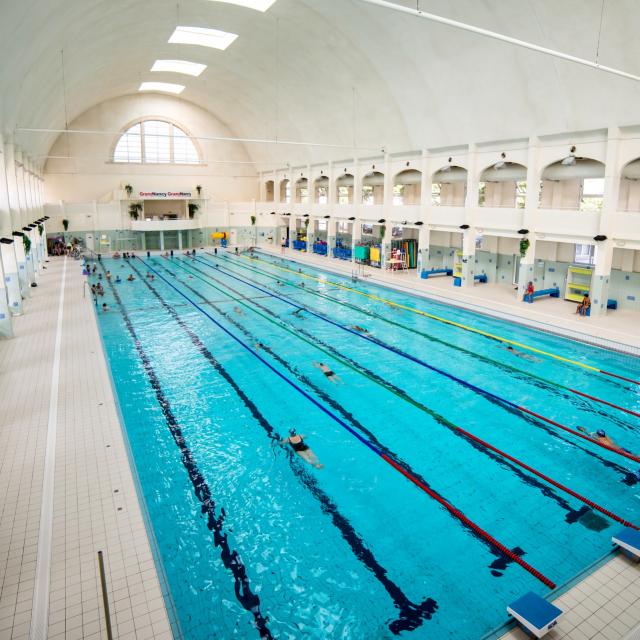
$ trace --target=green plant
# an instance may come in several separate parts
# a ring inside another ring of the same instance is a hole
[[[137,220],[139,216],[143,209],[143,205],[139,202],[134,202],[129,205],[129,215],[133,220]]]
[[[384,238],[386,230],[386,225],[381,225],[379,229],[380,240],[382,240]]]
[[[22,236],[25,254],[29,254],[31,247],[31,240],[26,234]]]
[[[38,227],[39,235],[42,236],[43,234],[44,228],[42,224],[39,224]]]
[[[69,224],[69,220],[67,219],[63,219],[62,221],[62,225],[65,232],[68,230]]]
[[[199,196],[201,195],[202,187],[201,185],[196,185],[196,190]]]
[[[520,255],[523,259],[524,258],[528,249],[530,245],[530,242],[528,238],[523,238],[520,242],[519,248],[520,250]]]
[[[132,185],[128,184],[126,184],[124,188],[126,192],[128,197],[130,197],[132,193],[133,189]]]
[[[310,223],[310,219],[308,217],[306,220],[305,218],[304,224],[306,229],[308,229],[308,227]]]
[[[256,222],[256,216],[254,215],[253,214],[250,218],[252,227],[253,226],[255,226]]]
[[[189,203],[188,206],[189,218],[193,218],[198,210],[200,208],[198,204],[194,203]]]

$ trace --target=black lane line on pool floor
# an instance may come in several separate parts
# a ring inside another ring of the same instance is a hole
[[[588,365],[584,367],[582,363],[560,356],[538,350],[527,345],[514,342],[499,336],[490,335],[473,327],[466,327],[454,320],[437,317],[416,307],[406,307],[401,310],[409,310],[415,312],[428,319],[432,320],[473,333],[489,340],[500,343],[509,342],[513,344],[554,359],[558,362],[562,362],[566,365],[570,364],[580,367],[583,373],[586,373],[625,391],[633,391],[625,383],[640,385],[640,381],[635,380]],[[352,291],[382,303],[398,306],[393,300],[385,300],[370,291],[355,288],[344,283],[325,280],[325,284]],[[292,270],[260,257],[256,256],[258,260],[273,267],[288,271]],[[427,300],[433,305],[446,308],[452,306],[433,300]],[[467,309],[468,312],[483,319],[487,318],[486,314],[472,311]],[[402,292],[412,298],[424,301],[422,297],[412,293]],[[349,277],[342,274],[331,273],[333,276],[345,280]],[[590,344],[574,340],[582,346],[590,346]],[[532,331],[541,331],[526,327],[520,327]],[[556,337],[560,337],[571,340],[566,336],[559,336],[552,334]],[[311,278],[319,279],[315,276],[304,274]],[[311,265],[304,265],[308,267],[320,269]],[[376,286],[385,288],[383,284]],[[232,255],[228,250],[226,255]],[[600,375],[604,376],[604,379],[600,379]],[[295,264],[303,264],[294,261]],[[299,273],[303,273],[299,267]]]
[[[638,474],[616,463],[610,462],[580,445],[561,436],[546,426],[550,422],[558,427],[559,424],[501,397],[447,373],[437,370],[437,372],[457,383],[469,388],[478,395],[529,424],[542,428],[548,433],[561,440],[570,444],[591,456],[601,461],[603,465],[618,471],[623,475],[622,482],[630,487],[638,483]],[[288,300],[279,293],[271,293],[268,288],[264,289],[252,283],[251,279],[244,279],[207,262],[196,260],[222,275],[240,282],[249,287],[258,289],[264,292],[269,292],[273,298],[307,312],[312,316],[343,329],[348,332],[409,359],[416,362],[422,362],[394,347],[389,346],[374,338],[367,338],[356,332],[308,309],[302,304]],[[581,440],[595,442],[590,438],[586,437],[567,427],[562,426],[562,430],[571,432]],[[602,448],[618,453],[609,447],[598,445]],[[425,364],[426,368],[433,369],[431,365]],[[621,455],[626,458],[626,453]],[[326,346],[332,350],[335,348]]]
[[[607,468],[613,470],[621,476],[621,482],[628,486],[635,486],[639,481],[638,474],[634,471],[624,467],[615,462],[607,460],[595,452],[583,446],[579,443],[569,439],[548,426],[546,422],[539,420],[508,405],[501,402],[495,398],[484,396],[488,401],[536,428],[541,429],[551,437],[567,444],[581,451]],[[392,384],[387,382],[352,359],[340,354],[340,357],[347,361],[353,366],[360,369],[363,374],[371,377],[375,377],[378,384],[392,388],[404,396],[407,401],[413,404],[419,404],[407,394]],[[303,329],[295,326],[294,330],[332,351],[338,353],[335,348],[323,342]],[[203,263],[222,276],[226,275],[224,271],[215,268],[215,266],[208,263]],[[280,319],[274,312],[263,306],[256,305],[274,317]],[[208,278],[213,279],[211,275],[202,271],[197,270]],[[229,288],[226,283],[219,283],[224,287]],[[230,276],[234,279],[243,281],[239,278]],[[426,406],[425,411],[430,411]]]
[[[427,598],[418,604],[413,603],[395,583],[387,576],[387,570],[378,562],[373,553],[365,544],[362,538],[332,500],[321,488],[316,479],[303,469],[298,461],[291,455],[291,451],[287,449],[287,458],[292,471],[296,477],[320,503],[321,510],[331,517],[332,521],[355,555],[377,579],[390,596],[400,613],[397,619],[388,623],[389,629],[395,634],[405,631],[411,631],[420,627],[425,619],[429,621],[438,607],[437,602],[431,598]],[[197,350],[230,386],[272,442],[279,443],[282,438],[260,411],[255,403],[250,399],[224,367],[219,363],[199,337],[185,322],[149,282],[145,281],[146,286],[167,312],[189,337]],[[188,289],[200,296],[195,290],[172,274],[174,278]],[[227,316],[214,306],[220,315]],[[165,266],[161,265],[164,270],[171,273]]]
[[[609,527],[609,523],[601,516],[595,513],[587,506],[583,506],[578,509],[573,509],[568,501],[556,493],[554,489],[547,484],[541,482],[504,458],[488,449],[457,429],[453,428],[437,414],[430,412],[428,408],[417,401],[411,399],[410,404],[426,411],[442,426],[499,465],[515,474],[523,483],[540,490],[543,496],[557,503],[560,508],[566,511],[565,520],[569,525],[578,522],[589,529],[599,531]],[[353,366],[362,374],[406,401],[410,400],[406,392],[391,383],[384,381],[363,366],[334,350],[336,354]],[[395,457],[394,453],[386,449],[371,432],[364,427],[360,427],[359,423],[354,425],[363,430],[374,442],[378,446],[385,449],[388,454]],[[503,557],[499,555],[497,560],[490,567],[492,574],[498,576],[497,570],[507,568],[501,565]],[[316,338],[302,329],[297,329],[299,333],[323,347],[328,348],[320,339]],[[204,275],[209,279],[226,287],[230,292],[238,293],[235,289],[221,283],[211,276],[190,265],[190,268]],[[401,459],[395,458],[405,469],[409,470],[426,483],[426,480]],[[271,310],[259,304],[253,304],[274,318],[282,322],[281,318]],[[517,547],[511,551],[518,553],[525,553]]]
[[[538,419],[553,424],[560,429],[571,433],[576,437],[590,442],[634,461],[639,462],[638,458],[632,454],[601,443],[575,429],[569,427],[535,412],[526,407],[461,378],[438,367],[401,349],[372,336],[357,331],[309,308],[289,299],[284,295],[270,292],[273,297],[297,309],[306,311],[310,315],[370,343],[378,346],[418,365],[449,379],[483,397],[497,401],[502,406],[508,406],[524,414],[533,415]],[[263,293],[270,293],[269,289],[249,278],[239,276],[222,268],[218,264],[214,267],[208,262],[199,258],[195,258],[196,261],[216,270],[225,275]]]
[[[556,585],[546,576],[522,559],[521,550],[515,551],[510,549],[472,521],[461,511],[435,491],[430,486],[411,474],[383,451],[380,450],[365,437],[341,418],[329,410],[301,387],[260,356],[250,347],[228,329],[221,324],[173,284],[151,267],[157,275],[182,297],[186,299],[226,334],[244,348],[284,381],[320,410],[340,425],[368,448],[403,475],[411,482],[446,509],[452,516],[460,521],[465,529],[470,529],[480,535],[493,554],[499,558],[503,557],[506,564],[508,559],[516,563],[551,589],[555,589]]]
[[[277,275],[241,261],[239,256],[220,255],[216,256],[206,251],[204,259],[221,259],[236,269],[240,268],[257,274],[264,278],[279,281],[293,288],[296,293],[304,293],[328,300],[341,307],[346,307],[364,315],[419,336],[429,341],[455,350],[483,363],[494,367],[505,373],[534,387],[551,393],[578,409],[588,410],[626,430],[635,432],[635,428],[619,416],[604,410],[601,405],[609,405],[616,409],[624,411],[628,410],[599,399],[594,400],[600,404],[596,406],[592,405],[594,398],[575,390],[570,390],[562,385],[527,372],[510,365],[452,343],[414,328],[402,324],[370,310],[310,288],[290,281],[282,280]],[[257,284],[261,284],[274,294],[275,292],[269,285],[251,280]],[[322,312],[312,308],[315,314]],[[307,274],[298,274],[299,278]],[[295,273],[288,277],[296,277]],[[288,295],[294,293],[289,290]]]
[[[195,493],[202,505],[202,513],[207,515],[207,527],[214,533],[214,544],[221,549],[220,557],[225,567],[233,575],[235,596],[242,607],[253,615],[254,623],[262,640],[274,640],[267,626],[268,619],[261,613],[259,596],[252,592],[246,568],[236,550],[232,550],[228,541],[228,535],[224,530],[225,510],[221,506],[219,515],[216,514],[216,505],[210,489],[195,460],[191,451],[187,445],[180,426],[163,391],[156,373],[139,339],[118,292],[116,287],[109,282],[112,293],[131,337],[150,384],[154,391],[169,430],[181,454],[181,461],[187,472]]]

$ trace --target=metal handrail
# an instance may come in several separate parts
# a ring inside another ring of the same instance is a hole
[[[107,590],[106,579],[105,575],[103,555],[102,551],[98,551],[98,559],[102,593],[106,628],[107,638],[109,640],[113,640],[112,629],[111,625],[110,612]]]

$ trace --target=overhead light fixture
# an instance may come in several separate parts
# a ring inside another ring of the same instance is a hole
[[[605,235],[597,235],[592,239],[597,242],[601,242],[607,240],[607,236]]]
[[[500,160],[494,164],[494,169],[499,170],[505,167],[506,166],[505,157],[506,159],[506,155],[503,151],[503,153],[501,153],[501,160]]]
[[[571,145],[570,150],[570,155],[561,160],[561,164],[567,166],[571,166],[576,164],[576,159],[575,155],[576,147]]]
[[[459,226],[460,229],[465,230],[469,229],[470,227],[471,226],[467,224],[463,224]]]
[[[352,217],[349,217],[348,220],[350,221],[354,221],[356,219],[353,215]]]
[[[0,239],[0,244],[13,244],[14,241],[12,239],[4,237],[3,237],[1,238]]]
[[[152,72],[162,72],[179,73],[196,77],[200,75],[207,67],[207,65],[181,60],[156,60],[151,69]]]
[[[422,221],[416,221],[414,224],[417,226],[421,226],[425,223]]]
[[[517,231],[517,233],[521,235],[525,235],[529,233],[529,230],[527,229],[522,228]]]
[[[451,167],[452,157],[449,157],[448,160],[448,164],[445,165],[440,168],[440,171],[443,172],[447,172],[451,170]]]
[[[205,28],[185,26],[178,26],[170,37],[168,42],[174,44],[187,44],[225,50],[237,39],[238,35],[220,30]]]
[[[263,12],[267,11],[277,0],[210,0],[216,2],[221,2],[235,5]]]
[[[160,82],[142,82],[139,88],[140,92],[148,91],[163,92],[175,94],[180,94],[185,88],[185,86],[177,84]]]

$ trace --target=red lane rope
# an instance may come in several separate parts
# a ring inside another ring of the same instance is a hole
[[[620,410],[629,414],[640,418],[640,413],[627,408],[625,408],[610,402],[585,393],[575,389],[569,387],[569,391],[573,393],[589,399],[606,405],[616,409]]]
[[[600,373],[619,379],[620,379],[633,384],[640,385],[640,381],[639,381],[622,376],[618,374],[613,373],[602,370],[599,370]]]
[[[640,457],[616,447],[598,441],[590,436],[566,426],[560,423],[539,414],[531,410],[521,406],[517,406],[518,409],[523,412],[531,415],[541,420],[557,427],[590,442],[627,458],[636,462],[640,462]]]
[[[383,459],[408,479],[438,502],[454,516],[488,541],[498,549],[505,555],[515,562],[551,589],[555,589],[556,584],[547,577],[501,543],[469,519],[458,509],[454,507],[424,484],[405,470],[396,462],[385,454],[381,454]]]
[[[457,427],[462,431],[470,438],[518,465],[549,483],[581,501],[619,523],[636,530],[640,530],[640,528],[628,521],[605,508],[567,487],[538,471],[534,468],[518,459],[473,435]]]

